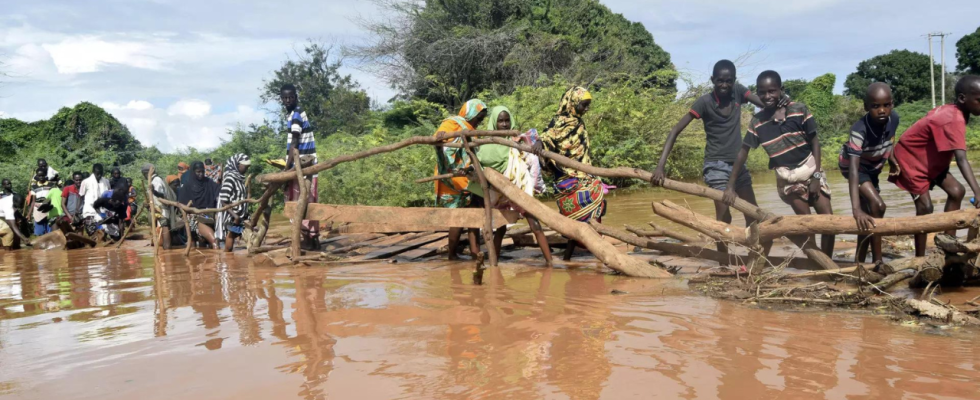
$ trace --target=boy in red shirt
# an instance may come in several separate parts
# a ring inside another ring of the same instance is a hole
[[[969,121],[970,115],[980,116],[980,76],[968,75],[960,79],[955,86],[956,97],[955,103],[941,106],[929,112],[926,117],[918,121],[903,134],[895,147],[895,158],[900,169],[898,177],[889,177],[890,181],[911,194],[915,204],[917,215],[927,215],[934,211],[929,191],[936,186],[940,186],[948,195],[945,212],[959,210],[966,190],[949,172],[951,161],[955,158],[958,166],[975,196],[980,195],[980,190],[966,154],[966,125]],[[915,234],[915,248],[916,256],[924,256],[927,234]],[[955,236],[955,230],[946,233]],[[975,205],[980,208],[980,201]]]

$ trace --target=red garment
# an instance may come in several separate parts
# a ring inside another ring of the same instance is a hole
[[[80,195],[79,194],[79,188],[77,187],[73,184],[71,184],[62,189],[62,197],[67,199],[70,194]]]
[[[963,112],[956,105],[943,105],[929,112],[926,117],[919,120],[902,135],[895,147],[895,157],[902,174],[897,178],[888,178],[896,185],[914,195],[919,195],[929,191],[931,182],[941,174],[948,170],[953,159],[955,150],[966,150],[966,123]]]

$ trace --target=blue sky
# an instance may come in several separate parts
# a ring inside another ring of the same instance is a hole
[[[308,38],[336,44],[358,44],[370,39],[356,21],[378,15],[370,0],[294,0],[286,3],[249,0],[103,0],[95,2],[48,0],[39,2],[6,2],[0,21],[0,70],[8,75],[0,80],[0,116],[32,120],[47,118],[60,108],[86,100],[103,106],[123,121],[144,144],[155,145],[166,151],[182,147],[210,148],[218,145],[230,126],[259,122],[269,114],[258,99],[260,83]],[[980,3],[975,0],[897,1],[823,0],[799,1],[744,0],[737,2],[698,0],[671,1],[605,0],[607,6],[631,20],[643,23],[683,73],[696,82],[706,80],[715,61],[752,53],[738,71],[742,81],[747,83],[763,69],[776,69],[786,78],[811,78],[829,72],[837,74],[838,92],[844,79],[861,60],[896,49],[928,52],[924,34],[933,30],[953,33],[946,44],[948,65],[955,66],[955,41],[980,26]],[[354,68],[347,68],[375,99],[388,99],[393,93],[385,82]]]

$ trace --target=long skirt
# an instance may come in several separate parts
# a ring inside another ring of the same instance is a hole
[[[557,204],[560,212],[567,217],[584,222],[594,219],[601,222],[601,217],[606,213],[606,203],[602,183],[598,178],[588,176],[583,178],[571,177],[566,177],[558,181],[555,187],[558,194]]]

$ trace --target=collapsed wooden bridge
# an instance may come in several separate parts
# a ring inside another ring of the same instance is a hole
[[[861,232],[852,217],[824,215],[779,216],[740,199],[736,200],[733,208],[760,221],[746,228],[732,226],[666,201],[652,203],[652,213],[696,231],[697,235],[661,229],[644,230],[628,226],[626,230],[598,224],[587,224],[569,220],[519,189],[497,171],[480,168],[477,160],[474,171],[485,191],[491,187],[555,232],[548,241],[576,240],[608,267],[623,274],[638,277],[665,278],[673,276],[664,266],[622,252],[602,237],[608,236],[631,245],[670,255],[748,266],[748,274],[759,276],[776,267],[826,270],[841,274],[863,273],[870,269],[856,264],[835,262],[811,243],[804,243],[801,249],[807,258],[770,257],[762,253],[766,243],[778,238],[820,234],[876,234],[884,236],[939,232],[958,229],[971,229],[967,243],[948,238],[939,249],[947,262],[938,263],[927,258],[901,260],[894,263],[905,268],[885,268],[885,276],[904,271],[892,279],[922,277],[927,282],[938,282],[945,271],[956,269],[961,276],[978,276],[974,262],[980,246],[975,240],[980,220],[980,210],[972,209],[926,216],[879,219],[873,232]],[[458,209],[345,206],[307,203],[308,183],[304,178],[345,163],[416,145],[464,148],[476,160],[471,148],[487,144],[497,144],[536,154],[562,165],[601,177],[634,179],[649,182],[653,174],[633,168],[601,168],[581,163],[548,151],[540,151],[506,138],[519,135],[518,131],[466,131],[427,137],[413,137],[400,142],[334,158],[313,166],[257,176],[253,182],[266,186],[262,197],[244,201],[258,204],[258,208],[246,225],[256,231],[247,244],[250,254],[261,254],[275,266],[363,262],[393,257],[410,261],[432,256],[446,245],[448,227],[481,228],[488,244],[494,229],[508,222],[508,217],[487,205],[485,209]],[[267,208],[274,193],[291,180],[300,182],[300,201],[287,203],[285,212],[292,220],[291,239],[280,241],[280,246],[263,246],[268,226]],[[304,252],[299,248],[300,224],[303,219],[326,221],[334,235],[322,241],[330,249],[320,252]],[[723,192],[690,183],[666,180],[663,188],[719,201]],[[517,234],[507,240],[516,245],[534,244],[528,236]],[[730,244],[731,253],[722,253],[708,247],[719,241]],[[181,205],[179,209],[186,214],[214,212]],[[489,245],[489,265],[497,265],[497,256]],[[447,138],[463,137],[462,144],[444,143]]]

